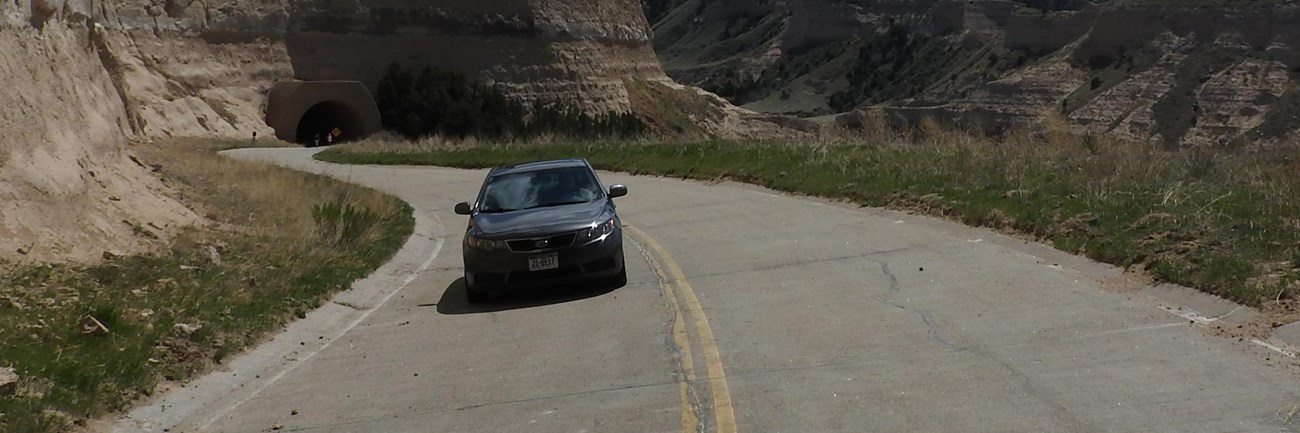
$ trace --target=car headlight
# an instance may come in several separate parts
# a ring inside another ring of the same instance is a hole
[[[493,240],[480,238],[469,235],[466,235],[466,244],[474,248],[490,251],[495,250],[504,250],[509,248],[504,240]]]
[[[612,218],[607,221],[597,224],[586,230],[586,231],[582,238],[585,242],[600,239],[608,235],[613,232],[616,226],[616,220]]]

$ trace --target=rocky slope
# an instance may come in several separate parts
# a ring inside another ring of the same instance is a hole
[[[60,20],[84,23],[92,13],[89,2],[64,4],[56,8],[44,3],[30,4],[24,1],[0,5],[4,20],[0,27],[0,102],[0,197],[0,261],[94,260],[107,251],[119,253],[146,249],[154,238],[165,238],[171,227],[193,221],[196,216],[161,193],[163,187],[143,166],[132,161],[126,143],[130,122],[125,105],[107,64],[98,54],[96,37],[83,23],[70,26],[31,18],[31,11],[46,15],[58,13]]]
[[[1062,0],[789,0],[783,1],[743,0],[645,0],[645,10],[654,19],[655,45],[669,75],[686,84],[698,85],[754,110],[817,116],[875,105],[903,119],[934,118],[995,129],[1037,120],[1052,110],[1063,114],[1081,131],[1108,133],[1169,145],[1227,145],[1288,143],[1295,140],[1300,122],[1300,3],[1294,0],[1223,1],[1219,0]]]
[[[0,128],[5,139],[0,150],[0,261],[96,260],[105,250],[121,253],[143,250],[174,228],[198,220],[193,213],[168,198],[147,167],[131,159],[129,141],[169,136],[250,137],[272,135],[264,122],[265,96],[274,81],[344,79],[374,83],[390,61],[409,67],[428,65],[461,70],[503,86],[520,99],[566,100],[589,109],[627,111],[632,106],[624,80],[666,81],[650,44],[651,32],[635,0],[534,0],[413,2],[398,0],[347,2],[289,0],[17,0],[0,3],[0,78]]]

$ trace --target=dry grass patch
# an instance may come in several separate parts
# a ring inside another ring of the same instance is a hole
[[[178,181],[181,186],[184,202],[204,216],[228,229],[241,231],[251,234],[272,236],[308,243],[316,241],[317,226],[310,216],[315,207],[332,200],[349,203],[382,215],[394,214],[404,204],[374,190],[320,176],[284,169],[268,163],[242,161],[215,155],[216,151],[229,148],[220,144],[195,140],[183,140],[140,148],[142,156],[161,165],[164,177]]]
[[[239,143],[196,140],[171,140],[133,146],[142,162],[158,167],[158,173],[180,201],[197,210],[207,221],[199,226],[182,229],[162,252],[111,258],[98,265],[5,266],[0,272],[0,365],[13,366],[21,379],[16,395],[0,397],[0,432],[64,432],[80,421],[129,407],[136,400],[150,395],[161,382],[186,380],[252,345],[296,317],[300,317],[387,260],[402,245],[414,226],[410,210],[404,203],[380,193],[321,176],[221,157],[214,152]],[[323,230],[316,213],[331,206],[346,207],[370,222],[341,243],[337,230]]]

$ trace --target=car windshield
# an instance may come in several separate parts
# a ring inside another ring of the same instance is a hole
[[[480,200],[480,212],[495,213],[590,202],[602,198],[601,189],[589,170],[581,166],[554,169],[512,173],[491,177],[487,182]]]

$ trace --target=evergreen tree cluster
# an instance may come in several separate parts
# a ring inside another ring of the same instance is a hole
[[[545,134],[565,135],[577,138],[630,137],[643,133],[647,127],[634,114],[611,112],[593,115],[569,105],[536,103],[530,107],[508,97],[498,88],[473,81],[463,74],[426,67],[415,75],[393,62],[377,86],[375,97],[385,128],[412,139],[433,135],[458,137],[477,136],[491,139],[532,137]]]
[[[922,90],[924,84],[912,79],[907,73],[909,69],[916,69],[917,55],[928,41],[929,37],[921,34],[914,34],[901,25],[891,23],[888,30],[868,40],[859,50],[858,60],[847,75],[849,87],[832,95],[828,103],[834,110],[846,110],[863,103],[875,103],[890,99],[909,96]],[[922,59],[933,62],[933,66],[943,65],[939,59]]]

